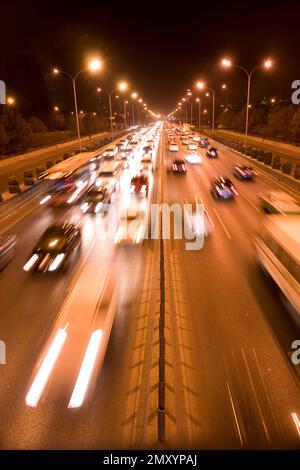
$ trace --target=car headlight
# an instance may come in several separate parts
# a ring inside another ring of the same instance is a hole
[[[97,204],[94,211],[96,213],[98,213],[102,206],[102,202],[101,202],[97,203]]]
[[[38,259],[40,257],[36,254],[33,254],[31,257],[23,267],[23,270],[27,272],[30,270]]]
[[[52,262],[49,267],[49,271],[55,271],[61,264],[65,256],[63,253],[61,253],[56,256]]]
[[[122,226],[119,226],[119,227],[114,238],[114,243],[119,243],[122,237],[123,231],[124,231]]]
[[[84,213],[88,210],[89,206],[89,205],[86,201],[83,205],[82,203],[81,209],[83,213],[84,211]]]

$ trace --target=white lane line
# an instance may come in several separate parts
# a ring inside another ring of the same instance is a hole
[[[216,215],[224,231],[229,239],[231,240],[232,238],[223,221],[220,215],[216,209],[217,208],[213,208]]]
[[[239,195],[243,198],[250,204],[252,208],[256,210],[256,211],[260,213],[260,211],[256,205],[246,196],[240,192],[239,191]]]
[[[258,398],[253,379],[248,362],[246,356],[244,349],[242,347],[241,352],[242,350],[242,355],[245,365],[249,379],[253,394],[256,404],[259,415],[260,415],[261,423],[263,427],[266,437],[269,442],[271,441],[267,426],[260,403]]]
[[[234,404],[233,400],[232,395],[228,381],[226,380],[227,387],[229,396],[232,409],[236,425],[236,426],[241,444],[243,447],[244,445],[244,444],[241,431],[238,420],[237,415]]]

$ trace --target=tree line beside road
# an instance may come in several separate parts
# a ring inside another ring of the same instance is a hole
[[[267,138],[274,138],[282,141],[300,143],[300,106],[292,105],[268,107],[264,106],[259,106],[249,110],[249,122],[248,131],[249,133]],[[224,128],[240,132],[245,132],[245,118],[246,108],[239,110],[232,107],[227,107],[218,115],[217,122],[218,128]]]
[[[41,118],[33,116],[25,119],[21,114],[12,109],[9,109],[4,111],[0,117],[0,156],[12,155],[32,149],[54,144],[74,138],[77,134],[75,116],[71,115],[66,118],[63,114],[56,113],[43,120]],[[91,113],[85,113],[80,119],[80,130],[82,135],[89,136],[104,130],[106,126],[104,120],[98,115],[94,115]]]

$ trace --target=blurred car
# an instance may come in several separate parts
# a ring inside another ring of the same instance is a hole
[[[128,161],[127,152],[124,150],[120,150],[117,156],[117,161],[122,165],[123,169],[129,168],[127,167],[129,166]]]
[[[230,200],[234,199],[237,194],[238,194],[231,180],[222,176],[216,178],[212,181],[211,188],[212,195],[218,200]]]
[[[127,147],[128,143],[128,139],[121,139],[119,142],[119,144],[120,148],[126,149],[125,148]]]
[[[149,185],[149,180],[147,176],[143,174],[142,174],[134,176],[131,180],[131,193],[134,193],[140,195],[148,195]]]
[[[206,155],[210,158],[217,158],[219,157],[217,148],[215,147],[211,147],[206,151]]]
[[[185,220],[189,229],[196,235],[199,237],[203,236],[208,237],[212,233],[215,227],[213,222],[206,208],[201,199],[199,200],[195,197],[195,201],[189,202],[185,200],[184,208],[184,212]]]
[[[122,169],[122,165],[118,162],[106,162],[100,169],[96,183],[97,184],[99,185],[103,183],[111,185],[113,191],[116,191],[118,189],[120,176]]]
[[[105,149],[105,150],[102,155],[103,155],[104,159],[108,160],[112,160],[116,158],[118,151],[118,147],[116,146],[114,147],[113,147]]]
[[[150,154],[147,154],[143,156],[140,162],[140,169],[141,171],[145,170],[149,170],[153,171],[153,163],[152,158]]]
[[[146,213],[144,210],[127,208],[122,211],[118,226],[114,239],[114,244],[127,244],[132,245],[141,244],[144,240],[146,228]]]
[[[272,190],[270,191],[265,191],[258,194],[258,196],[262,210],[268,214],[298,215],[300,214],[300,207],[296,200],[291,196],[283,191],[277,190]]]
[[[147,145],[143,147],[142,154],[143,155],[147,154],[152,153],[153,149],[153,146],[151,145]]]
[[[188,155],[185,158],[186,161],[191,164],[201,164],[202,162],[202,157],[196,153],[192,153]]]
[[[81,233],[78,225],[67,222],[61,225],[58,224],[50,226],[42,235],[32,252],[29,258],[23,267],[23,270],[27,272],[32,271],[36,271],[44,273],[49,272],[53,272],[67,266],[70,261],[72,255],[76,249],[80,249],[81,243]]]
[[[10,235],[1,235],[0,238],[0,271],[9,263],[14,256],[16,243],[17,243],[17,236],[13,234],[8,234]]]
[[[187,146],[188,150],[197,150],[197,145],[194,143],[189,143]]]
[[[127,160],[131,160],[133,158],[134,154],[133,150],[130,148],[128,147],[124,150],[127,157]]]
[[[189,143],[189,139],[185,138],[183,139],[182,140],[182,144],[184,145],[188,145]]]
[[[256,173],[252,167],[251,166],[241,165],[236,165],[233,170],[233,175],[240,180],[253,180],[256,174]]]
[[[184,160],[180,159],[176,159],[172,161],[172,169],[173,173],[184,174],[186,173],[186,165]]]
[[[91,212],[97,214],[98,212],[102,213],[106,213],[108,210],[108,206],[111,201],[111,197],[113,193],[113,189],[111,185],[103,183],[101,184],[96,184],[91,187],[88,192],[81,207],[83,213]]]
[[[199,141],[199,147],[206,148],[207,148],[209,144],[209,140],[206,138],[201,138]]]
[[[134,141],[136,140],[132,141],[131,141],[129,145],[130,145],[130,150],[131,148],[134,152],[138,149],[139,145],[138,141]]]
[[[177,152],[179,149],[178,144],[175,142],[171,142],[169,146],[169,151],[173,152]]]

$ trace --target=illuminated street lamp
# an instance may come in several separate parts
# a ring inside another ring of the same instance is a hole
[[[195,99],[198,104],[198,129],[200,133],[201,127],[201,103],[202,105],[201,100],[201,98],[199,97]]]
[[[54,108],[53,108],[55,112],[58,112],[59,111],[59,107],[58,106],[54,106]]]
[[[204,96],[209,97],[211,92],[212,95],[212,132],[214,135],[215,125],[215,98],[216,90],[213,89],[205,86],[207,85],[202,81],[198,81],[196,84],[196,87],[200,89],[208,89],[208,93],[207,91]],[[227,87],[227,85],[226,84],[222,84],[221,87],[222,89],[226,89]]]
[[[81,143],[80,129],[79,122],[78,111],[77,100],[76,83],[78,76],[84,72],[89,71],[94,72],[99,70],[102,68],[103,64],[99,59],[92,59],[85,68],[77,72],[75,76],[73,76],[67,72],[61,70],[57,68],[53,68],[53,72],[55,75],[59,74],[63,74],[67,76],[71,79],[73,88],[74,102],[76,121],[78,138],[79,148],[80,152],[82,148]]]
[[[10,96],[11,97],[7,97],[6,102],[7,105],[12,106],[15,104],[15,100],[14,98]]]
[[[258,69],[263,68],[268,70],[269,69],[273,66],[273,61],[270,59],[266,59],[263,63],[256,66],[249,72],[246,68],[243,67],[233,63],[230,59],[226,58],[224,58],[221,62],[222,66],[227,68],[234,67],[239,69],[246,73],[247,77],[247,91],[246,114],[245,133],[244,142],[245,150],[246,152],[247,143],[248,131],[249,109],[250,95],[251,83],[251,79],[254,72]]]
[[[118,85],[112,91],[108,92],[104,90],[103,90],[99,87],[97,88],[97,92],[102,92],[102,91],[107,94],[109,102],[109,113],[110,125],[111,135],[111,139],[113,139],[113,123],[114,115],[112,111],[112,94],[116,92],[117,91],[123,92],[123,91],[127,90],[128,86],[127,82],[123,81],[122,81],[118,83]],[[119,98],[118,94],[117,96],[116,94],[116,98]],[[124,101],[124,108],[126,106]]]

